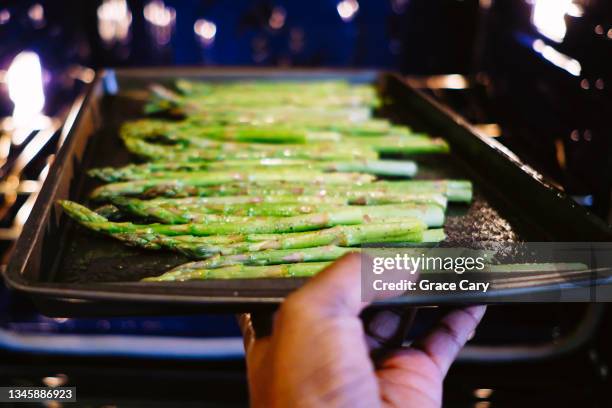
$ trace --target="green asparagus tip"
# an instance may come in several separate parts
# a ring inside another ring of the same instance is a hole
[[[84,206],[72,201],[66,200],[58,200],[57,202],[70,217],[80,222],[104,222],[108,221],[106,218],[100,215]]]

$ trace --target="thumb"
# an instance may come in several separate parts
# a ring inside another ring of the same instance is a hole
[[[307,304],[311,313],[331,315],[343,315],[358,316],[365,307],[375,300],[387,298],[397,293],[362,291],[362,265],[367,264],[362,262],[365,255],[357,253],[351,253],[342,257],[312,278],[299,290],[286,299],[291,302],[295,301],[300,304]]]

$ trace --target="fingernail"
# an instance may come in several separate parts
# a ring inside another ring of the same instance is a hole
[[[469,334],[468,339],[467,341],[471,341],[475,336],[475,330],[474,330]]]

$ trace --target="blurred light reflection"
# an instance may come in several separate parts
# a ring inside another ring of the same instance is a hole
[[[484,124],[476,124],[475,126],[477,129],[485,134],[490,137],[500,137],[502,134],[502,130],[498,123],[486,123]]]
[[[546,44],[540,39],[533,41],[532,48],[547,60],[556,66],[566,71],[574,76],[580,76],[582,69],[580,62],[558,51],[552,47]]]
[[[482,388],[484,389],[477,389],[474,391],[474,395],[476,398],[483,399],[488,399],[492,395],[493,391],[492,389],[488,389]]]
[[[5,9],[1,10],[0,11],[0,25],[3,25],[9,22],[11,17],[11,14],[9,10]]]
[[[42,28],[45,24],[44,8],[41,4],[37,3],[31,6],[28,10],[28,16],[32,22],[35,28]]]
[[[532,12],[532,22],[541,34],[556,42],[561,43],[565,37],[567,29],[565,18],[566,14],[576,17],[582,16],[582,9],[571,0],[535,0]]]
[[[60,387],[64,385],[68,382],[68,377],[64,374],[58,374],[54,376],[44,377],[42,380],[43,384],[48,387],[54,388],[56,387]]]
[[[198,19],[194,25],[194,31],[201,41],[205,46],[210,46],[214,41],[217,32],[217,28],[215,23],[211,21],[204,19]]]
[[[170,6],[166,6],[164,2],[160,0],[154,0],[146,5],[143,10],[143,12],[145,19],[150,25],[150,31],[158,45],[165,45],[169,43],[171,38],[176,19],[176,10]]]
[[[359,9],[359,3],[355,0],[341,0],[337,5],[337,11],[339,15],[344,22],[348,22],[352,20]]]
[[[5,80],[8,87],[9,96],[14,105],[13,113],[8,124],[5,123],[5,127],[13,131],[12,140],[14,144],[18,145],[24,142],[31,132],[35,130],[40,129],[48,125],[50,119],[42,114],[45,102],[45,98],[43,86],[42,69],[39,57],[36,53],[29,51],[23,51],[14,58],[6,74]]]
[[[98,32],[103,42],[107,45],[112,45],[116,43],[126,43],[129,37],[129,32],[132,20],[132,14],[128,7],[126,0],[104,0],[97,10],[98,24]]]
[[[410,86],[420,89],[465,89],[469,87],[468,79],[464,76],[459,74],[451,74],[447,75],[436,75],[420,77],[416,76],[412,76],[406,77],[406,80]]]
[[[285,23],[286,16],[286,12],[284,8],[277,6],[278,7],[274,7],[268,22],[270,27],[273,29],[277,30],[283,27]]]

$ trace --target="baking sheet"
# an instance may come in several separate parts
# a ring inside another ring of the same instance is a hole
[[[452,155],[415,156],[420,169],[417,179],[466,178],[474,182],[474,201],[469,205],[450,202],[445,230],[449,246],[494,241],[604,241],[612,238],[610,231],[603,223],[567,198],[495,141],[482,136],[451,111],[409,87],[396,75],[371,71],[293,71],[238,69],[201,69],[151,68],[99,72],[62,149],[51,169],[5,274],[8,285],[32,295],[46,313],[63,315],[92,314],[171,313],[177,310],[249,310],[253,308],[274,306],[290,291],[303,284],[304,279],[273,279],[208,281],[169,283],[140,283],[141,278],[158,274],[174,266],[189,261],[185,257],[171,252],[144,250],[126,247],[119,242],[90,232],[68,219],[54,202],[61,198],[87,203],[87,193],[99,183],[84,174],[92,167],[125,165],[131,160],[117,135],[117,129],[124,121],[141,117],[147,87],[152,83],[171,84],[178,78],[220,81],[257,79],[286,80],[346,79],[351,81],[376,83],[381,94],[394,102],[379,114],[435,136],[443,137],[451,144]],[[495,292],[482,295],[449,294],[406,298],[401,302],[421,305],[446,303],[495,301]],[[553,279],[543,283],[529,282],[503,290],[504,296],[537,290],[548,291],[558,283]]]

